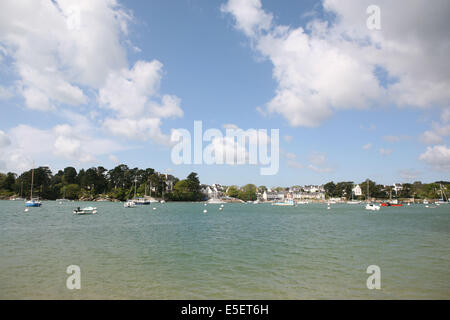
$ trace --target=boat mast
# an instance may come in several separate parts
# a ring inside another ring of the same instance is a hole
[[[34,199],[33,198],[33,192],[34,176],[34,163],[33,165],[32,172],[31,185],[31,189],[30,200]]]
[[[369,202],[369,179],[366,180],[367,184],[367,202]]]
[[[152,196],[152,183],[150,180],[150,190],[149,195],[150,193],[150,199]]]
[[[134,197],[136,200],[136,192],[137,178],[135,178],[135,184]]]

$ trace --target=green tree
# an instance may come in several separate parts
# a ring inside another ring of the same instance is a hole
[[[62,188],[61,187],[60,193],[64,194],[64,187],[65,189],[65,193],[66,199],[75,200],[79,198],[81,189],[79,185],[77,184],[69,184]]]
[[[239,196],[239,191],[238,187],[234,186],[230,186],[227,190],[227,195],[230,197],[234,198],[238,198]]]
[[[75,168],[71,167],[66,167],[63,172],[63,180],[65,184],[72,184],[77,183],[77,172]]]
[[[336,192],[336,184],[332,181],[324,185],[325,192],[328,197],[332,197],[335,196]]]
[[[257,189],[255,185],[253,184],[248,184],[241,188],[241,189],[239,192],[239,199],[243,200],[244,201],[253,201],[257,199],[256,189],[257,191]]]

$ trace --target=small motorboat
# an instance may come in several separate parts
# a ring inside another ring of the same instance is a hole
[[[80,207],[79,207],[73,211],[74,214],[81,215],[96,214],[97,212],[97,208],[95,207],[88,207],[80,209]]]
[[[135,208],[136,206],[135,202],[130,200],[128,200],[128,201],[124,203],[124,207],[127,208]]]
[[[386,202],[388,203],[381,203],[381,206],[386,207],[400,207],[404,205],[400,203],[392,203]]]
[[[36,200],[32,200],[34,199],[30,200],[25,203],[26,207],[39,207],[41,206],[41,202]]]
[[[365,208],[367,210],[376,211],[380,210],[380,206],[373,204],[367,204]]]
[[[282,202],[273,202],[272,205],[275,206],[295,206],[295,202],[292,199],[288,199]]]

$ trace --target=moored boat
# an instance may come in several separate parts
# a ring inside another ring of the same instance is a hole
[[[365,208],[367,210],[375,211],[379,211],[380,210],[380,206],[374,204],[368,203]]]
[[[86,207],[81,209],[79,206],[77,209],[73,210],[73,213],[78,215],[82,215],[95,214],[97,213],[97,208],[95,207]]]
[[[41,206],[41,202],[37,200],[32,199],[30,200],[25,203],[26,207],[39,207]]]
[[[37,200],[33,199],[33,193],[34,175],[34,164],[33,162],[32,174],[31,181],[31,185],[30,200],[25,202],[26,207],[39,207],[41,206],[41,202]]]
[[[272,205],[277,206],[294,206],[295,204],[295,202],[293,200],[289,199],[281,202],[273,202]]]
[[[124,203],[124,207],[127,208],[132,208],[136,207],[136,205],[133,201],[129,200],[128,201]]]

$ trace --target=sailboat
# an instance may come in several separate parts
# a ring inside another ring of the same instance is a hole
[[[66,194],[66,188],[64,185],[64,192],[63,197],[62,199],[58,199],[55,201],[64,202],[69,201],[69,200],[65,198]]]
[[[400,203],[398,203],[398,199],[392,199],[392,188],[390,191],[390,200],[387,202],[385,202],[381,203],[381,206],[386,207],[400,207],[404,205]]]
[[[41,206],[41,202],[33,199],[33,193],[34,175],[34,164],[32,170],[31,188],[30,200],[26,202],[26,207],[39,207]]]
[[[359,204],[362,202],[360,201],[354,200],[354,193],[352,189],[352,197],[351,201],[347,201],[347,204]]]
[[[441,198],[435,203],[438,204],[443,204],[450,203],[449,199],[446,196],[445,192],[443,190],[442,184],[440,184],[440,188]],[[447,200],[445,199],[446,197],[447,199]]]
[[[369,191],[369,181],[367,178],[367,199],[366,201],[367,203],[365,207],[366,210],[375,211],[379,211],[381,206],[373,204],[370,202]]]
[[[136,178],[135,181],[135,185],[134,196],[133,200],[130,200],[136,205],[149,205],[150,203],[150,201],[148,201],[144,198],[137,198],[136,196],[137,180]]]

